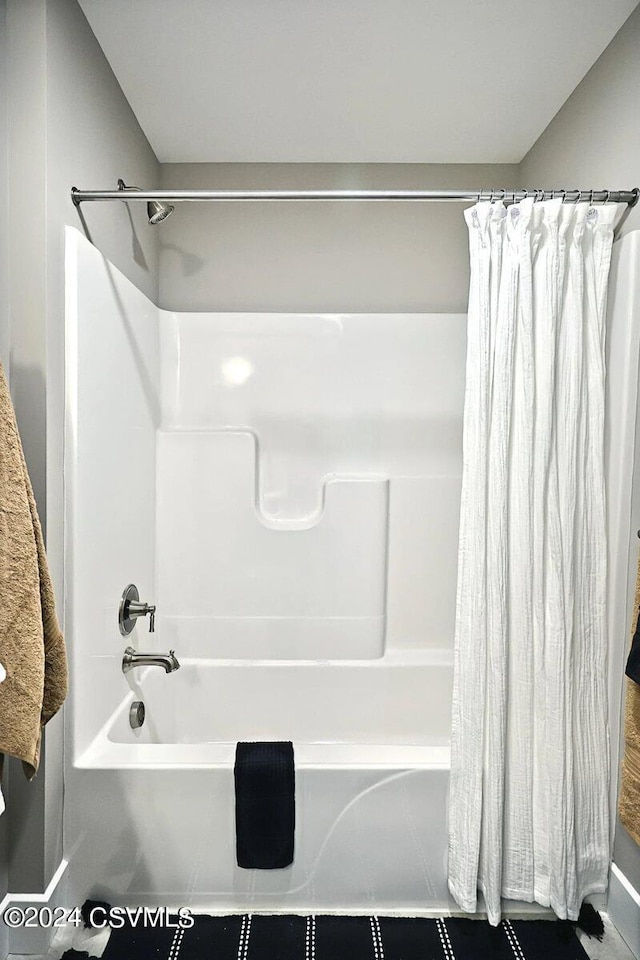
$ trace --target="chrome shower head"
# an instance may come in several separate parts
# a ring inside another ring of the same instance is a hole
[[[148,220],[150,224],[156,224],[165,220],[175,209],[174,205],[155,200],[147,202],[147,208]]]
[[[170,204],[155,200],[147,202],[147,212],[149,224],[154,225],[162,222],[174,211],[175,207]],[[128,191],[142,192],[140,187],[132,186],[127,186],[122,179],[118,179],[118,190],[125,192]]]

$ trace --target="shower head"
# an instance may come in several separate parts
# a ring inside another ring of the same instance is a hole
[[[171,215],[175,208],[173,205],[159,201],[155,200],[147,202],[147,208],[148,220],[150,224],[156,224],[161,222]]]
[[[149,224],[153,225],[163,222],[175,209],[174,205],[155,200],[147,202],[147,214]],[[132,186],[127,186],[122,179],[119,179],[117,185],[119,191],[133,191],[142,192],[140,187]]]

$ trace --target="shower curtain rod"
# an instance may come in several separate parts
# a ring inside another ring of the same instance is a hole
[[[591,203],[627,203],[630,209],[638,202],[640,191],[638,187],[628,190],[538,189],[409,190],[164,190],[137,190],[123,195],[123,190],[82,190],[72,187],[71,198],[77,208],[82,202],[116,200],[128,202],[143,201],[179,202],[280,201],[465,201],[472,202],[501,200],[509,204],[530,197],[535,200],[561,199],[567,202],[587,201]]]

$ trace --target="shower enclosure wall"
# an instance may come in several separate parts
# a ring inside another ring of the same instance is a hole
[[[217,911],[321,911],[430,913],[452,908],[446,885],[446,817],[466,335],[464,315],[174,314],[157,309],[74,229],[67,228],[66,624],[72,660],[65,832],[72,899],[98,895],[115,903],[182,905]],[[638,327],[629,322],[633,286],[618,284],[611,299],[608,352],[625,377],[609,378],[608,468],[610,524],[611,719],[617,730],[622,653],[628,617],[629,512],[637,379]],[[237,740],[293,740],[296,760],[296,840],[294,864],[283,871],[247,871],[235,864],[233,760]],[[130,638],[121,637],[116,616],[122,591],[131,581],[157,610],[155,634],[141,618]],[[138,651],[175,649],[182,669],[170,675],[154,666],[121,672],[122,651],[130,641]],[[620,245],[614,271],[627,278],[639,257],[633,236]],[[146,722],[134,731],[128,711],[137,699],[146,703]]]

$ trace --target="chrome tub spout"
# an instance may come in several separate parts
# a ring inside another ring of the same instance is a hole
[[[168,654],[161,654],[136,652],[134,648],[130,646],[125,649],[122,662],[122,670],[125,673],[137,666],[160,666],[168,673],[174,672],[180,668],[180,664],[175,655],[174,651],[170,650]]]

